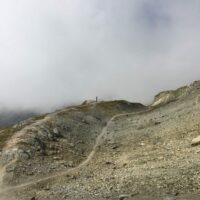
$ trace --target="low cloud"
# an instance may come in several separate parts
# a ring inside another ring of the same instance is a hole
[[[9,0],[0,2],[0,101],[1,107],[50,110],[62,105],[80,102],[97,96],[101,99],[125,99],[149,104],[155,94],[162,90],[174,88],[191,82],[200,78],[199,56],[200,48],[200,1],[196,0],[187,1],[183,0],[169,1],[149,0],[83,0],[28,0]]]

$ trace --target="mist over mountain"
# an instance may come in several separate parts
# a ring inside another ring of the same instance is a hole
[[[35,112],[30,110],[12,110],[2,109],[0,112],[0,128],[2,128],[13,124],[17,124],[16,123],[24,120],[37,115],[38,113]]]
[[[97,96],[105,100],[124,99],[134,102],[150,103],[155,93],[168,89],[174,89],[182,85],[188,84],[194,80],[198,80],[200,75],[199,59],[200,43],[200,0],[167,0],[163,1],[153,0],[71,0],[42,0],[17,0],[0,1],[0,104],[13,109],[20,107],[27,109],[41,109],[49,111],[65,104],[81,102],[86,99],[93,99]]]

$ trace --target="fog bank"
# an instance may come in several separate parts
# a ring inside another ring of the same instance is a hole
[[[58,0],[7,0],[0,2],[0,107],[50,110],[60,106],[83,101],[97,96],[101,99],[123,99],[145,103],[149,103],[155,94],[162,90],[175,88],[191,82],[200,79],[199,55],[200,49],[200,1],[196,0],[133,0]]]

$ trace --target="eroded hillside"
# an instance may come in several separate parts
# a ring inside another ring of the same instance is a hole
[[[47,177],[51,175],[67,171],[67,170],[75,167],[85,160],[92,150],[96,142],[98,136],[111,117],[117,114],[131,111],[134,112],[147,109],[146,107],[141,104],[134,104],[123,101],[114,101],[112,102],[108,102],[92,103],[74,107],[67,108],[54,113],[35,118],[30,119],[15,125],[15,126],[7,128],[1,131],[0,138],[1,136],[1,146],[2,150],[1,157],[2,188],[6,188],[11,186],[20,185],[40,179],[42,177]]]
[[[200,146],[192,146],[190,142],[200,134],[200,81],[173,91],[162,92],[156,96],[152,105],[146,107],[140,104],[134,104],[122,101],[91,103],[64,109],[54,113],[25,121],[0,132],[1,142],[1,199],[6,200],[10,199],[23,200],[45,200],[50,199],[58,200],[62,199],[77,200],[82,199],[87,200],[100,199],[166,199],[199,199],[198,193],[200,189],[200,161],[199,157]]]

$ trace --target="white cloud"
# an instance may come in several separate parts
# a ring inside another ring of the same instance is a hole
[[[97,94],[101,99],[118,98],[136,101],[149,102],[155,93],[161,90],[172,88],[188,83],[199,78],[200,70],[198,64],[200,60],[198,53],[200,49],[200,1],[194,0],[189,1],[183,0],[168,0],[164,1],[158,0],[84,0],[28,0],[9,0],[0,2],[0,103],[9,107],[21,106],[21,107],[49,109],[58,105],[81,101],[86,98],[94,98]]]

